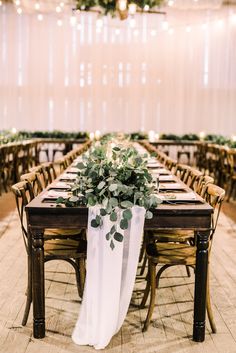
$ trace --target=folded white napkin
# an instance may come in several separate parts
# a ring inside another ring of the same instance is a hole
[[[183,185],[179,183],[167,183],[161,184],[160,182],[159,187],[161,189],[182,189],[183,187]]]
[[[184,193],[177,193],[159,194],[158,197],[159,197],[163,200],[168,200],[185,201],[196,200],[197,198],[195,194],[196,193],[191,192],[187,193],[188,192]]]
[[[60,179],[74,180],[76,177],[76,175],[74,174],[68,173],[64,173],[60,175]]]
[[[79,169],[75,167],[70,167],[68,170],[69,173],[78,173]]]
[[[67,198],[70,196],[68,192],[64,192],[57,190],[59,191],[55,190],[48,190],[50,191],[46,191],[42,196],[42,198],[56,198],[60,197]]]
[[[159,181],[166,181],[173,180],[174,176],[173,178],[173,175],[160,175],[159,177]]]

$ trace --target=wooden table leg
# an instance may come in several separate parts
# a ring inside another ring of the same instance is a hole
[[[195,281],[194,304],[194,315],[193,336],[193,340],[197,342],[203,342],[205,338],[205,328],[206,306],[206,292],[207,280],[208,258],[209,236],[209,231],[207,232],[198,232],[197,237],[197,245],[196,264]]]
[[[32,263],[33,267],[32,280],[33,304],[33,336],[36,338],[41,338],[45,337],[45,301],[44,278],[44,247],[43,230],[35,229],[31,229],[32,237]]]

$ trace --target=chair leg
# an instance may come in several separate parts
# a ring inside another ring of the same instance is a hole
[[[150,277],[151,293],[149,306],[147,316],[142,330],[143,332],[147,331],[153,312],[155,304],[156,285],[156,264],[150,261],[149,259],[149,271]]]
[[[189,266],[186,266],[186,270],[188,278],[189,277],[191,277],[191,275],[190,271]]]
[[[27,292],[26,291],[27,298],[24,313],[24,315],[22,321],[22,326],[25,326],[27,322],[30,310],[30,308],[32,301],[32,265],[30,257],[28,255],[28,275]]]
[[[226,199],[227,202],[229,202],[233,192],[234,186],[234,182],[235,181],[231,180],[229,188],[228,195]]]
[[[214,333],[218,332],[217,331],[216,325],[214,321],[212,308],[211,303],[210,295],[209,282],[209,273],[208,271],[207,280],[207,284],[206,305],[208,317],[213,334]]]
[[[143,258],[142,267],[141,265],[140,273],[141,277],[143,275],[146,267],[147,259],[147,255],[145,254]]]
[[[145,252],[145,243],[144,238],[143,240],[140,251],[139,258],[139,262],[141,262],[144,256]]]
[[[76,271],[76,279],[77,283],[78,293],[81,299],[83,296],[84,287],[85,279],[85,259],[83,258],[78,258],[80,259],[76,259],[77,268]]]
[[[150,290],[150,272],[148,268],[148,272],[146,278],[146,286],[144,292],[144,293],[140,306],[141,309],[145,307],[146,303]]]
[[[156,288],[158,288],[159,284],[159,280],[161,276],[161,275],[164,271],[166,269],[172,266],[175,266],[171,264],[166,264],[162,266],[158,271],[156,275],[156,280],[155,278],[156,284]]]

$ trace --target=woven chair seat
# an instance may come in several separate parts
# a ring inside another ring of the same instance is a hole
[[[84,239],[79,240],[65,239],[57,240],[59,239],[53,239],[51,240],[46,240],[44,248],[45,256],[53,256],[59,257],[78,258],[85,255],[86,253],[87,247],[87,243]]]
[[[157,263],[173,264],[194,265],[196,260],[195,261],[196,247],[188,244],[179,243],[151,243],[147,245],[146,250],[147,256],[155,259],[154,261]]]

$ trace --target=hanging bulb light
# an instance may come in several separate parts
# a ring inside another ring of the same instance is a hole
[[[167,20],[164,20],[162,23],[162,29],[164,30],[168,30],[169,26],[169,24]]]
[[[39,10],[40,9],[40,5],[39,2],[36,2],[34,6],[35,10]]]
[[[39,21],[42,21],[43,20],[43,16],[40,12],[40,15],[39,13],[37,17]]]
[[[116,8],[120,18],[122,20],[126,19],[128,17],[127,0],[117,0],[116,4]]]
[[[121,11],[125,11],[127,8],[127,0],[118,0],[118,9]]]
[[[135,14],[137,9],[137,5],[134,3],[132,3],[128,5],[128,11],[130,15],[134,15]]]

